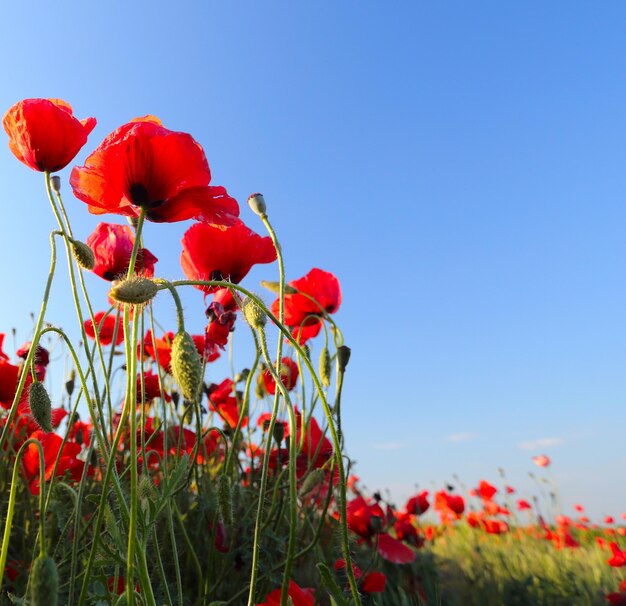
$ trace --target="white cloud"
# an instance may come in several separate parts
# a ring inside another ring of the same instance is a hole
[[[564,442],[564,438],[554,437],[549,438],[543,438],[529,441],[522,442],[518,444],[519,448],[531,451],[554,446],[562,445]]]
[[[379,450],[398,450],[404,448],[405,444],[398,442],[390,442],[388,443],[382,443],[374,444],[374,449]]]
[[[473,434],[466,432],[460,432],[462,433],[457,433],[446,436],[445,440],[449,442],[462,442],[471,440],[475,437]]]

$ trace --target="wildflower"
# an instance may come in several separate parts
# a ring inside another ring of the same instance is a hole
[[[116,326],[117,330],[115,345],[120,345],[124,339],[124,333],[122,325],[119,318],[115,315],[107,314],[101,311],[96,313],[94,317],[95,321],[95,327],[90,318],[84,324],[85,332],[90,338],[95,339],[96,328],[98,331],[99,337],[101,345],[107,345],[112,344]]]
[[[100,222],[88,237],[86,242],[94,252],[95,264],[93,270],[95,274],[108,281],[126,277],[135,240],[133,232],[129,226]],[[158,259],[148,250],[144,248],[139,248],[137,255],[135,266],[136,273],[151,278],[154,274],[154,266]]]
[[[534,456],[532,459],[535,464],[540,467],[546,467],[550,465],[551,461],[549,457],[545,455],[537,455],[539,456]]]
[[[293,606],[314,606],[315,602],[315,590],[308,588],[301,588],[293,581],[289,581],[288,595],[291,599]],[[280,606],[281,600],[281,588],[271,591],[266,597],[266,601],[260,604],[256,606]]]
[[[276,252],[270,237],[261,237],[246,226],[241,220],[237,219],[232,226],[225,228],[204,223],[195,223],[185,233],[182,240],[183,250],[181,257],[181,265],[184,273],[191,280],[227,280],[237,285],[248,273],[254,264],[271,263],[276,259]],[[208,293],[217,291],[219,287],[197,286]]]
[[[285,324],[290,327],[295,338],[302,344],[319,333],[322,325],[321,320],[325,313],[335,313],[340,306],[342,297],[339,281],[332,273],[315,268],[302,278],[289,282],[289,286],[298,292],[285,294]],[[278,316],[279,303],[277,299],[272,305],[272,312]]]
[[[403,564],[413,562],[416,558],[416,553],[402,542],[392,537],[386,533],[382,533],[378,535],[377,551],[382,558],[388,561],[398,564]]]
[[[9,148],[16,158],[33,170],[54,172],[62,169],[70,163],[86,142],[88,136],[96,124],[95,118],[88,118],[80,121],[73,116],[72,107],[67,103],[59,99],[42,99],[37,98],[23,100],[12,106],[4,115],[3,126],[9,137]]]
[[[280,373],[281,381],[285,388],[289,391],[293,390],[297,382],[299,374],[297,363],[289,357],[283,357],[281,361]],[[276,388],[276,383],[269,369],[267,369],[261,374],[265,390],[270,394],[275,394]]]
[[[70,177],[70,183],[77,198],[88,204],[89,211],[93,214],[113,213],[138,218],[141,209],[145,210],[147,219],[156,222],[175,222],[194,218],[219,224],[232,224],[239,211],[238,203],[221,187],[209,186],[211,174],[203,149],[189,134],[167,130],[153,115],[128,122],[109,135],[93,153],[88,156],[83,167],[74,167]]]
[[[423,491],[409,499],[406,504],[405,507],[406,512],[416,515],[420,515],[424,513],[428,510],[429,506],[428,498],[429,491],[423,489]]]

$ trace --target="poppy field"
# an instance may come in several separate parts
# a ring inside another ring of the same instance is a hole
[[[69,104],[58,99],[24,99],[6,111],[3,122],[12,154],[42,179],[42,206],[50,206],[50,268],[31,336],[11,351],[8,328],[0,328],[0,531],[0,603],[37,606],[182,605],[314,606],[320,605],[626,605],[626,513],[589,520],[582,505],[566,516],[545,473],[552,463],[546,455],[535,456],[536,476],[550,486],[542,498],[521,494],[502,477],[466,489],[461,482],[435,490],[419,490],[403,504],[364,490],[350,457],[342,419],[345,374],[350,372],[350,347],[334,317],[342,302],[341,284],[330,268],[312,267],[304,276],[286,276],[279,236],[271,223],[271,201],[253,192],[245,209],[214,181],[203,148],[190,134],[168,130],[158,118],[148,114],[120,126],[95,147],[89,138],[96,118],[76,119]],[[176,251],[184,280],[162,278],[153,245],[142,235],[146,220],[165,232],[171,222],[192,221]],[[229,354],[234,330],[247,334],[254,354],[244,367],[233,367],[230,376],[217,376],[210,365]],[[79,340],[72,340],[47,312],[51,296],[63,296],[75,312]],[[203,332],[192,335],[180,292],[190,290],[204,303]],[[70,215],[84,212],[108,216],[88,235],[72,231]],[[156,299],[168,299],[176,311],[176,325],[162,326],[152,307]],[[108,297],[103,301],[89,293],[87,277],[107,283]],[[70,291],[60,294],[51,288],[60,272],[67,272]],[[268,270],[260,286],[245,279],[257,264]],[[49,388],[51,373],[63,373],[61,393]],[[82,165],[70,166],[84,146],[91,150]],[[60,349],[68,362],[64,371],[54,363]],[[54,173],[70,167],[69,183]],[[55,360],[44,344],[55,341]]]

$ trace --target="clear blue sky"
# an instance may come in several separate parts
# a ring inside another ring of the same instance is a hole
[[[352,350],[344,406],[348,449],[365,484],[372,489],[388,487],[399,501],[418,484],[439,485],[456,473],[470,486],[482,478],[497,480],[497,467],[505,467],[510,481],[528,495],[532,455],[547,453],[566,503],[581,501],[596,515],[626,511],[626,459],[626,253],[626,4],[562,2],[482,3],[354,2],[171,2],[47,3],[7,3],[0,24],[0,110],[25,97],[60,97],[72,103],[78,117],[95,116],[99,122],[79,160],[117,126],[138,115],[157,114],[170,129],[190,132],[205,148],[215,183],[225,185],[242,204],[242,218],[257,231],[262,228],[244,204],[249,192],[263,191],[286,254],[288,278],[300,277],[314,265],[334,272],[342,282],[345,302],[337,316]],[[16,162],[4,143],[0,148],[3,213],[0,230],[1,281],[0,330],[27,336],[30,310],[37,310],[47,269],[49,231],[54,227],[39,175]],[[187,225],[147,226],[147,246],[160,258],[159,271],[164,277],[179,278],[180,237]],[[71,197],[66,183],[66,200],[77,236],[86,237],[98,221]],[[68,327],[75,319],[60,283],[50,309],[49,320]],[[192,293],[185,301],[202,325],[200,299]],[[255,290],[269,272],[263,267],[245,282]],[[105,293],[99,279],[89,284]]]

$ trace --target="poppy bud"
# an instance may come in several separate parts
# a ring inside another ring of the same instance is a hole
[[[345,345],[341,345],[337,350],[337,358],[340,372],[344,373],[348,364],[350,357],[351,353],[351,349]]]
[[[77,240],[72,240],[72,252],[75,259],[79,266],[82,268],[90,271],[94,269],[95,265],[95,257],[92,249],[86,244]]]
[[[255,193],[250,195],[248,199],[248,204],[253,212],[260,216],[264,216],[266,213],[266,204],[263,195],[260,193]]]
[[[278,444],[279,445],[280,445],[284,437],[285,433],[285,428],[283,424],[284,423],[279,422],[274,425],[273,434],[274,438]]]
[[[324,470],[320,468],[316,468],[311,471],[306,477],[299,490],[299,496],[302,497],[308,494],[320,484],[324,481],[326,474]]]
[[[114,300],[120,303],[138,305],[148,303],[151,299],[155,297],[158,291],[157,285],[150,279],[143,277],[133,277],[133,278],[115,282],[109,292],[109,296]]]
[[[319,363],[319,372],[322,384],[327,387],[330,386],[331,376],[331,363],[330,354],[328,349],[325,345],[320,354]]]
[[[60,194],[61,192],[61,181],[60,177],[55,175],[50,177],[50,183],[52,188],[55,193]]]
[[[219,510],[223,523],[227,526],[231,526],[233,522],[232,495],[232,491],[230,479],[227,475],[224,474],[219,476],[217,486],[217,497]]]
[[[259,329],[264,327],[267,319],[265,314],[253,300],[247,297],[242,302],[241,307],[244,317],[251,327]]]
[[[250,373],[250,369],[244,368],[241,372],[236,374],[234,378],[234,383],[239,383],[247,380],[248,377]]]
[[[264,280],[260,282],[262,286],[275,293],[278,294],[280,293],[280,283],[275,281],[266,281]],[[288,284],[284,284],[284,290],[285,294],[295,294],[299,291]]]
[[[170,366],[173,377],[179,386],[183,397],[187,400],[195,401],[202,385],[202,364],[199,355],[192,338],[186,331],[179,331],[174,338],[171,350],[171,359]]]
[[[71,397],[73,393],[75,385],[75,371],[76,370],[72,369],[69,374],[69,377],[65,384],[65,388],[68,395],[69,396]]]
[[[29,405],[34,419],[44,432],[48,433],[52,432],[51,417],[51,400],[42,382],[36,381],[30,385],[29,392]]]
[[[57,569],[54,561],[51,557],[40,555],[33,564],[30,574],[30,606],[57,606],[58,600],[58,590],[59,582]]]

